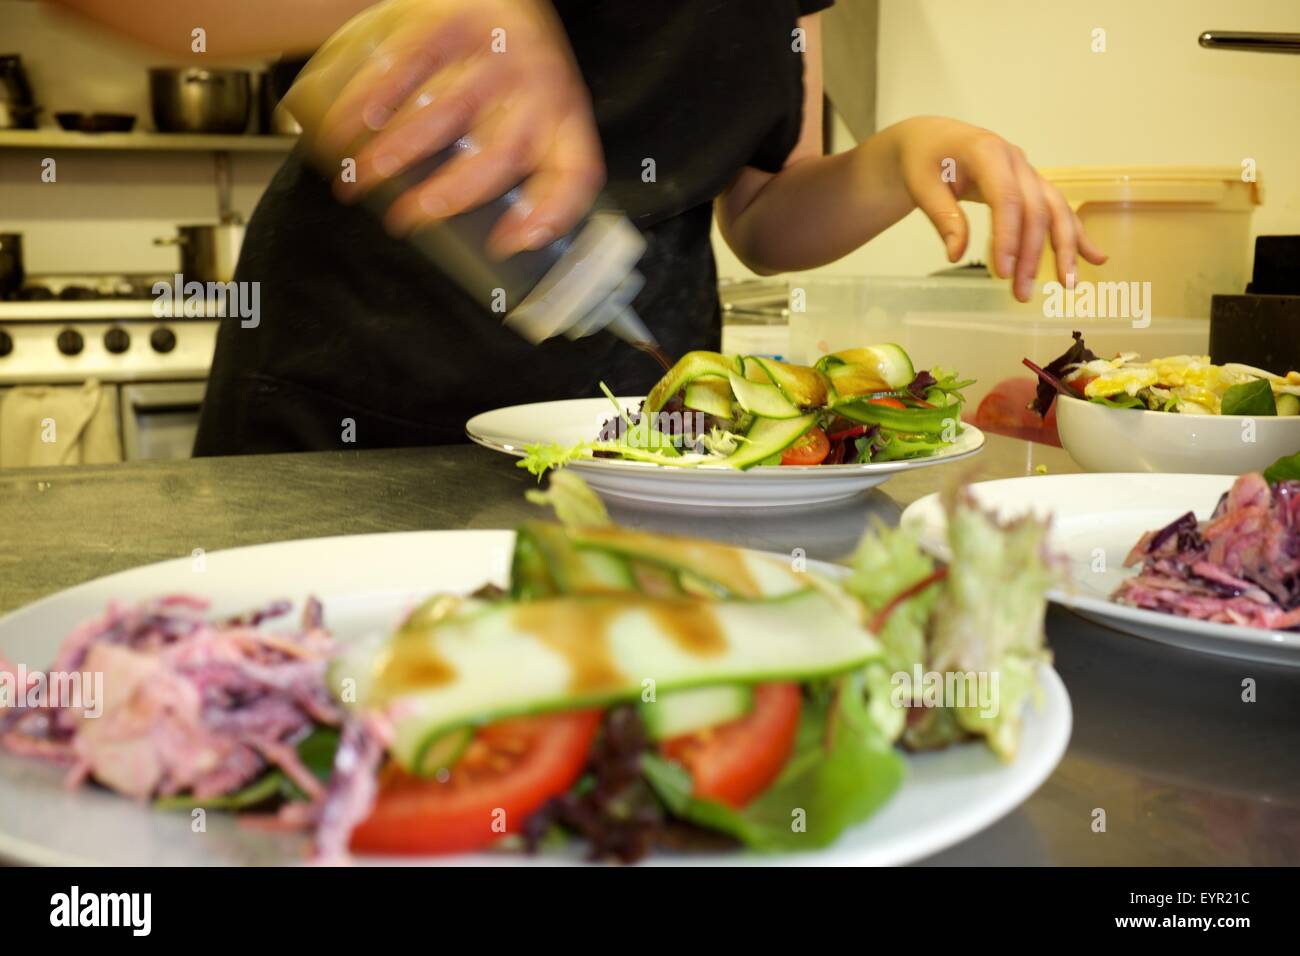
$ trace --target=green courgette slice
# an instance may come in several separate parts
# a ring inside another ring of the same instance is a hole
[[[809,680],[855,670],[882,656],[880,644],[845,605],[816,587],[783,598],[760,601],[648,598],[634,593],[560,597],[517,604],[465,602],[459,611],[420,631],[408,627],[388,639],[349,643],[330,669],[330,686],[342,689],[351,680],[358,709],[385,708],[393,725],[392,756],[410,773],[425,773],[434,762],[429,753],[450,731],[512,716],[588,708],[641,699],[647,680],[661,693],[727,684]]]

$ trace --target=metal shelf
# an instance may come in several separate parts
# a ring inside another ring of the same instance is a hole
[[[297,142],[297,136],[267,135],[234,135],[163,133],[146,131],[123,133],[81,133],[52,128],[33,130],[0,130],[0,149],[91,150],[175,152],[261,152],[266,153],[289,152]]]

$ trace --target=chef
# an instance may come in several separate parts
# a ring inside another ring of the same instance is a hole
[[[220,331],[194,452],[206,455],[462,442],[465,419],[502,405],[595,395],[602,380],[617,394],[645,393],[661,372],[645,355],[610,335],[529,345],[402,239],[410,231],[482,204],[522,182],[524,198],[496,225],[487,252],[500,257],[543,246],[575,226],[601,190],[643,233],[649,246],[639,268],[647,281],[633,305],[669,355],[719,347],[720,313],[710,231],[714,219],[739,260],[760,274],[812,269],[852,252],[918,207],[931,220],[952,262],[967,250],[969,230],[958,200],[987,202],[992,213],[992,267],[1026,301],[1046,245],[1051,245],[1062,284],[1075,272],[1077,259],[1105,261],[1059,192],[1032,167],[1021,150],[993,132],[952,119],[916,116],[882,130],[847,152],[824,157],[820,12],[831,0],[398,0],[406,7],[401,26],[345,88],[327,115],[321,135],[341,145],[373,131],[356,158],[356,182],[327,181],[293,154],[273,177],[248,225],[235,281],[260,283],[261,321],[252,329],[227,321]],[[65,6],[150,45],[208,61],[290,53],[303,58],[368,3],[364,0],[57,0]],[[480,149],[449,163],[403,195],[381,222],[355,204],[376,183],[467,133]]]

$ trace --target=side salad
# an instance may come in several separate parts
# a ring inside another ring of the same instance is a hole
[[[909,355],[898,345],[886,344],[846,350],[824,356],[812,366],[799,366],[759,356],[733,356],[701,351],[688,353],[667,372],[636,410],[623,408],[606,388],[616,413],[592,440],[572,446],[529,445],[520,466],[537,475],[583,457],[607,457],[678,467],[717,465],[744,470],[758,466],[806,466],[881,462],[928,456],[953,443],[961,432],[962,389],[973,382],[941,369],[916,371]]]
[[[1123,581],[1112,598],[1119,603],[1202,620],[1279,630],[1300,628],[1300,456],[1281,459],[1263,473],[1245,473],[1223,494],[1209,520],[1200,523],[1190,511],[1162,528],[1146,532],[1127,555],[1125,566],[1141,565],[1138,574]]]
[[[1110,359],[1102,358],[1086,347],[1080,332],[1074,331],[1072,346],[1064,353],[1041,368],[1027,357],[1023,363],[1039,376],[1040,381],[1034,402],[1029,406],[1045,418],[1057,394],[1114,407],[1201,415],[1300,416],[1300,372],[1292,371],[1283,376],[1242,364],[1212,365],[1208,356],[1177,356],[1141,361],[1135,353],[1124,353]]]
[[[251,824],[311,832],[318,861],[342,861],[348,852],[413,855],[469,851],[538,852],[575,840],[592,859],[636,860],[653,850],[733,846],[759,851],[806,850],[827,845],[890,799],[904,775],[902,751],[981,743],[1006,760],[1014,755],[1044,649],[1045,594],[1055,575],[1044,555],[1045,525],[1031,518],[1003,525],[958,493],[949,500],[950,565],[940,567],[907,532],[880,528],[866,535],[842,580],[825,577],[777,559],[708,542],[619,529],[581,479],[562,472],[532,498],[553,506],[562,523],[531,521],[518,528],[508,587],[429,597],[389,632],[343,646],[330,640],[314,601],[297,628],[269,628],[287,605],[239,620],[208,620],[201,600],[173,597],[135,607],[116,607],[70,634],[55,664],[103,668],[108,694],[99,720],[76,710],[0,712],[0,746],[67,765],[70,786],[94,783],[169,809],[202,807],[237,812]],[[897,695],[895,675],[917,671],[999,674],[996,700],[927,700]]]

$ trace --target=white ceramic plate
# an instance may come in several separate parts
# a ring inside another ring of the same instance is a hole
[[[514,532],[459,531],[380,534],[295,541],[208,553],[202,573],[186,558],[134,569],[80,585],[0,618],[0,656],[44,667],[72,625],[99,612],[109,599],[133,601],[178,590],[211,597],[214,613],[232,613],[284,597],[300,600],[313,593],[323,601],[326,624],[343,640],[387,626],[414,601],[433,590],[470,591],[488,581],[505,584]],[[303,839],[253,831],[224,814],[208,813],[205,832],[194,833],[189,814],[163,813],[96,788],[63,789],[60,768],[0,752],[0,858],[35,864],[187,865],[290,864],[304,859]],[[1065,689],[1053,669],[1043,667],[1041,708],[1027,715],[1021,749],[1013,762],[1003,765],[983,746],[973,745],[907,758],[907,777],[902,787],[872,819],[847,833],[832,848],[814,853],[766,857],[738,853],[703,856],[657,856],[650,862],[718,864],[761,863],[898,864],[922,858],[980,831],[1013,809],[1036,790],[1060,760],[1070,737],[1071,709]],[[361,859],[369,863],[529,864],[571,862],[579,857],[533,859],[517,854],[484,853],[432,859]]]
[[[1231,476],[1162,474],[1095,474],[1039,476],[976,483],[969,488],[978,501],[1007,517],[1030,512],[1053,515],[1051,538],[1055,548],[1069,557],[1068,587],[1050,592],[1051,599],[1092,620],[1121,631],[1187,649],[1245,659],[1300,666],[1300,634],[1195,620],[1115,603],[1108,598],[1123,579],[1138,572],[1121,564],[1143,532],[1160,528],[1190,510],[1200,519],[1207,518],[1235,479]],[[901,525],[919,530],[927,547],[938,555],[944,553],[944,515],[937,494],[913,502],[903,513]]]
[[[674,507],[743,508],[784,507],[827,502],[851,497],[888,479],[892,474],[967,458],[978,452],[985,442],[982,432],[968,424],[952,445],[932,457],[897,462],[800,467],[756,467],[744,472],[720,465],[680,468],[611,459],[587,459],[570,464],[595,490],[612,499]],[[470,438],[485,447],[522,457],[525,444],[552,443],[568,446],[593,439],[614,411],[607,398],[536,403],[498,409],[475,416],[465,426]],[[635,409],[643,399],[639,397],[617,399],[623,407]]]

